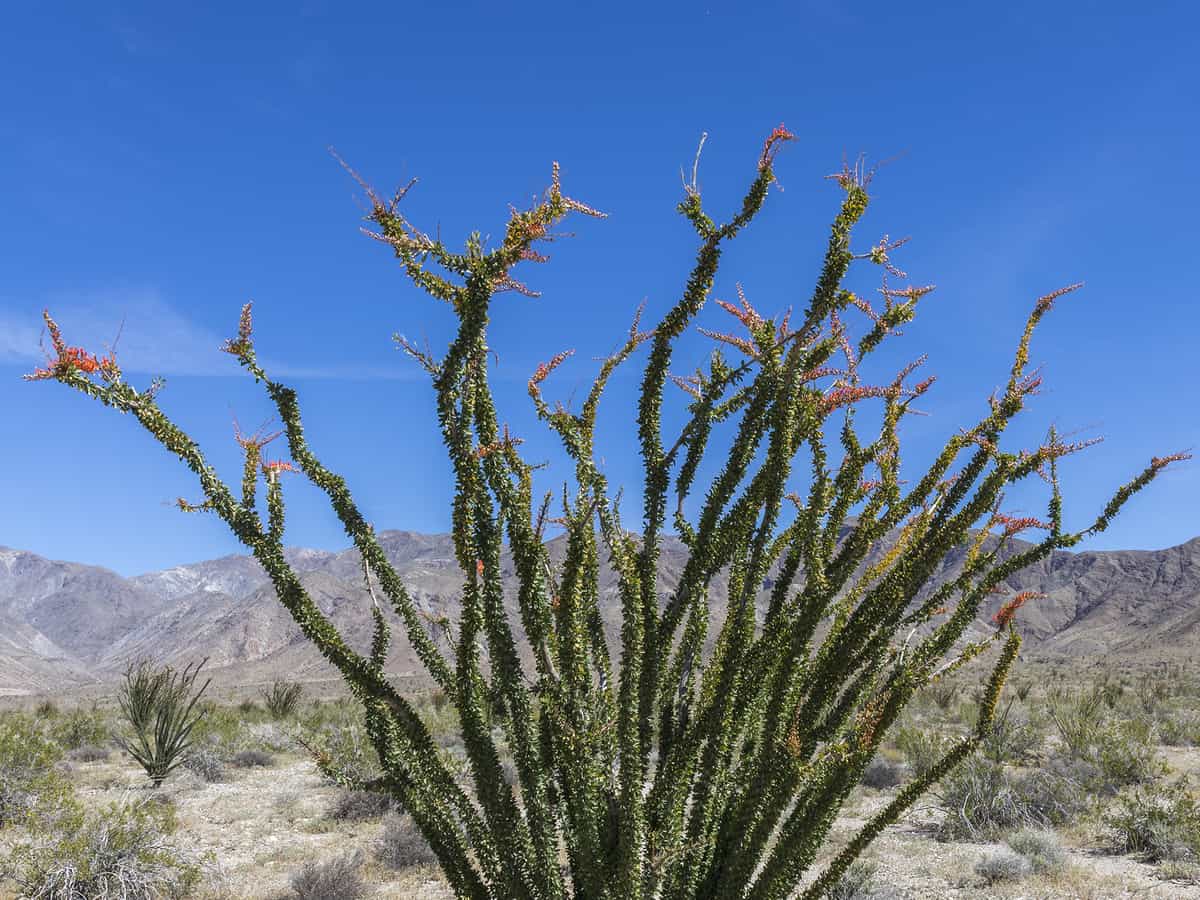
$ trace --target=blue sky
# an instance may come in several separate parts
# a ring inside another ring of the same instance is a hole
[[[407,285],[386,249],[359,234],[363,207],[353,184],[326,152],[330,145],[381,189],[419,176],[406,208],[413,221],[456,241],[475,228],[498,235],[511,202],[522,206],[547,185],[551,160],[561,161],[565,191],[610,213],[609,220],[574,222],[577,238],[554,245],[552,263],[528,273],[542,299],[498,299],[492,329],[498,399],[531,458],[556,460],[552,443],[534,425],[523,383],[541,360],[569,346],[577,355],[546,387],[551,398],[582,390],[598,356],[611,351],[643,298],[651,321],[678,297],[695,245],[674,207],[701,132],[709,133],[699,173],[707,207],[721,214],[740,198],[765,135],[782,120],[800,137],[779,156],[779,182],[762,216],[726,256],[716,296],[732,297],[736,280],[765,314],[806,303],[839,195],[824,177],[848,154],[886,160],[857,240],[864,248],[884,234],[914,238],[897,260],[915,282],[939,285],[887,364],[925,352],[939,381],[905,436],[914,468],[950,433],[973,422],[1004,377],[1020,325],[1036,296],[1079,279],[1088,284],[1048,318],[1032,349],[1047,381],[1015,436],[1035,441],[1049,423],[1106,439],[1065,469],[1069,524],[1086,523],[1113,487],[1157,454],[1198,446],[1195,286],[1200,14],[1189,4],[759,4],[704,1],[685,4],[203,4],[24,4],[7,9],[0,35],[0,233],[1,544],[134,573],[241,551],[219,520],[181,515],[169,501],[199,496],[192,476],[127,419],[55,384],[19,380],[39,359],[40,309],[51,307],[71,342],[100,349],[125,321],[117,351],[135,383],[166,376],[161,402],[232,480],[239,468],[230,415],[252,428],[270,413],[262,394],[217,347],[234,330],[241,303],[254,299],[258,348],[273,372],[297,386],[314,450],[346,477],[376,527],[446,530],[450,492],[427,381],[391,344],[394,331],[444,346],[452,315]],[[1094,547],[1163,547],[1200,535],[1200,466],[1186,462],[1137,499]],[[609,478],[637,495],[637,458],[632,434],[636,366],[615,381],[600,435]],[[289,543],[337,549],[347,544],[334,517],[297,478],[291,481]],[[688,371],[705,352],[703,339],[688,338],[675,369]],[[1018,493],[1010,505],[1037,514],[1041,500]],[[725,327],[714,308],[702,323]]]

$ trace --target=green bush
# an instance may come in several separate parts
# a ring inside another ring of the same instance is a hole
[[[98,709],[85,710],[80,708],[76,708],[65,714],[59,716],[50,724],[50,735],[68,751],[87,745],[100,747],[109,744],[113,736],[109,718]]]
[[[60,805],[70,794],[70,787],[55,768],[62,758],[62,748],[43,731],[33,719],[21,714],[8,714],[0,718],[0,828],[24,820],[37,810]]]
[[[826,900],[889,900],[899,895],[882,883],[878,877],[878,864],[872,860],[858,859],[849,865],[838,881],[834,883],[826,895]]]
[[[1028,876],[1033,870],[1030,861],[1021,855],[1010,850],[1000,850],[986,855],[975,864],[974,871],[984,879],[987,884],[991,885],[1007,881],[1015,881]]]
[[[31,839],[14,847],[7,865],[9,876],[22,888],[22,896],[44,900],[91,900],[95,898],[120,898],[124,900],[155,900],[188,896],[198,884],[202,870],[196,863],[185,860],[167,838],[175,826],[173,809],[168,805],[136,800],[88,812],[77,806],[63,816],[34,826]]]
[[[1159,741],[1164,745],[1176,747],[1189,747],[1200,746],[1200,714],[1189,711],[1181,711],[1171,714],[1167,714],[1160,717],[1157,723],[1157,732]]]
[[[1127,789],[1121,793],[1104,817],[1108,846],[1113,852],[1138,855],[1151,862],[1162,860],[1200,861],[1200,804],[1184,782],[1170,785],[1158,784]]]
[[[906,726],[896,731],[895,744],[904,757],[909,767],[917,776],[922,776],[932,770],[943,757],[952,743],[951,737],[929,727]]]
[[[1007,830],[1034,825],[1046,826],[1064,824],[1081,810],[1083,802],[1080,786],[1051,773],[1038,770],[1020,774],[1012,773],[1003,766],[983,757],[973,757],[946,777],[933,792],[944,815],[936,831],[941,839],[991,840]]]
[[[1005,841],[1009,848],[1029,861],[1033,872],[1040,874],[1044,874],[1060,870],[1065,865],[1066,855],[1056,834],[1049,829],[1037,828],[1023,828],[1007,836]]]
[[[300,741],[309,752],[325,782],[353,790],[360,790],[381,776],[382,768],[375,748],[368,740],[362,728],[353,722],[339,727],[330,728],[307,736]]]

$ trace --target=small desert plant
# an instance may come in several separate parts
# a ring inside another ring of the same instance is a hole
[[[308,751],[325,781],[349,789],[362,789],[381,776],[382,771],[376,750],[368,741],[362,729],[355,722],[297,739]]]
[[[69,784],[64,781],[58,769],[62,754],[61,747],[47,736],[32,719],[20,714],[11,714],[0,718],[0,828],[24,819],[36,809],[58,805],[70,792]]]
[[[1037,771],[1024,774],[1012,774],[1003,766],[982,757],[974,757],[950,774],[933,793],[945,815],[936,832],[942,839],[990,840],[1006,830],[1033,825],[1055,825],[1064,823],[1080,810],[1082,801],[1078,786],[1048,773]]]
[[[230,778],[225,759],[214,746],[203,744],[196,744],[191,747],[183,757],[181,762],[184,768],[196,775],[206,782],[213,783],[229,782]]]
[[[1192,712],[1179,712],[1161,716],[1157,723],[1158,739],[1163,745],[1177,747],[1200,746],[1200,714]]]
[[[986,855],[974,866],[974,871],[984,879],[989,885],[1005,881],[1018,880],[1027,876],[1033,871],[1031,862],[1023,856],[1008,849],[1003,849]]]
[[[342,790],[326,814],[328,818],[343,821],[360,821],[378,818],[396,810],[395,800],[389,795],[377,791],[357,790]]]
[[[1077,758],[1085,758],[1095,743],[1104,721],[1103,692],[1094,685],[1092,688],[1071,692],[1056,693],[1049,698],[1049,714],[1068,753]]]
[[[44,719],[57,717],[60,711],[57,705],[51,700],[46,699],[39,702],[35,708],[35,715],[40,719]]]
[[[907,769],[905,765],[877,754],[868,765],[864,771],[862,782],[867,786],[877,789],[886,789],[894,787],[902,783],[906,777]]]
[[[247,749],[235,753],[230,761],[233,766],[240,768],[269,767],[274,764],[274,758],[270,753],[255,749]]]
[[[925,689],[923,693],[943,712],[948,711],[958,699],[960,694],[960,685],[954,681],[943,678],[932,682]]]
[[[125,801],[100,810],[85,812],[80,806],[40,827],[34,826],[32,840],[15,846],[8,864],[10,875],[22,890],[21,896],[43,900],[83,900],[87,898],[119,898],[123,900],[156,900],[187,896],[200,880],[200,868],[186,859],[166,839],[175,826],[171,807],[144,801]]]
[[[297,900],[358,900],[368,895],[368,887],[360,872],[365,858],[360,850],[356,852],[322,862],[309,862],[291,878],[291,887]]]
[[[377,858],[390,868],[398,870],[420,865],[437,865],[437,860],[426,839],[415,825],[410,816],[393,814],[387,817],[376,851]]]
[[[67,751],[86,745],[100,746],[109,743],[112,738],[112,731],[107,718],[97,709],[87,710],[76,708],[58,717],[50,726],[50,733]]]
[[[739,332],[705,331],[717,344],[693,374],[672,377],[680,344],[711,296],[724,250],[757,217],[775,180],[775,155],[794,136],[780,125],[758,151],[745,193],[727,217],[714,218],[702,200],[696,164],[678,209],[695,234],[695,262],[674,302],[650,331],[635,322],[615,354],[604,360],[578,412],[545,400],[544,382],[570,355],[560,352],[538,367],[526,386],[537,416],[561,443],[574,475],[558,517],[567,551],[556,562],[544,543],[551,507],[533,486],[540,467],[523,458],[492,388],[490,326],[502,292],[532,293],[519,276],[567,216],[601,214],[562,193],[557,165],[548,191],[527,210],[514,210],[494,242],[473,231],[459,250],[416,228],[400,209],[405,190],[388,199],[367,188],[371,219],[407,277],[453,312],[455,335],[444,355],[398,341],[432,379],[439,430],[453,471],[452,531],[462,599],[458,622],[424,617],[342,478],[322,464],[302,424],[297,392],[271,376],[255,345],[249,304],[224,349],[263,387],[281,420],[291,461],[264,459],[265,434],[235,435],[244,453],[240,490],[230,486],[157,402],[158,381],[141,391],[126,380],[116,359],[69,345],[48,311],[44,318],[53,352],[30,380],[54,379],[134,418],[199,477],[203,500],[179,507],[218,515],[261,563],[285,608],[360,700],[386,782],[428,840],[457,896],[518,900],[604,895],[671,900],[745,894],[757,900],[824,895],[876,835],[979,746],[1020,645],[1014,619],[1031,592],[1006,597],[981,639],[967,639],[986,602],[1014,573],[1107,528],[1121,507],[1180,455],[1153,458],[1080,532],[1066,531],[1057,469],[1064,457],[1082,448],[1050,432],[1043,444],[1012,448],[1005,433],[1042,382],[1028,364],[1032,333],[1070,286],[1038,298],[1025,322],[1005,383],[973,424],[956,431],[919,472],[901,474],[900,433],[933,379],[913,380],[916,363],[871,379],[867,372],[932,288],[909,284],[891,258],[901,243],[885,239],[856,251],[851,233],[868,208],[871,171],[847,164],[832,180],[841,191],[814,290],[795,314],[762,315],[740,291],[737,303],[720,302]],[[885,805],[807,882],[844,801],[916,692],[994,650],[975,726]],[[284,553],[284,476],[300,473],[325,493],[361,558],[375,626],[369,649],[359,649],[323,612]],[[639,533],[632,533],[595,441],[599,404],[614,371],[648,346],[634,413],[641,468]],[[460,785],[412,702],[385,675],[391,632],[385,608],[399,616],[416,657],[456,710],[465,742],[469,790]],[[1037,475],[1049,486],[1045,521],[1000,512],[1005,491]],[[602,626],[600,560],[609,561],[620,608],[619,649]],[[872,264],[884,282],[879,302],[845,286],[851,268]],[[708,631],[717,573],[725,573],[727,615],[718,633]],[[687,550],[676,573],[664,568],[664,539],[673,528]],[[512,750],[520,792],[503,783],[500,742]],[[666,406],[669,382],[684,389],[684,410]],[[936,583],[956,548],[966,548],[955,573]],[[1019,548],[1011,540],[1032,528],[1044,533]],[[854,414],[868,403],[879,406],[865,422]]]
[[[1150,730],[1146,725],[1135,720],[1129,720],[1116,724],[1110,724],[1101,730],[1087,757],[1096,767],[1100,776],[1099,780],[1091,785],[1094,791],[1110,794],[1127,785],[1146,784],[1165,774],[1167,770],[1165,763],[1158,757],[1150,738]]]
[[[1015,764],[1023,761],[1041,745],[1043,737],[1040,731],[1028,720],[1012,713],[1014,699],[1010,699],[1003,711],[995,717],[987,728],[980,748],[982,755],[996,763],[1004,763]]]
[[[84,744],[74,748],[68,752],[67,758],[74,762],[93,762],[104,761],[108,759],[110,755],[110,750],[106,748],[90,744]]]
[[[1171,785],[1156,785],[1128,789],[1122,793],[1104,817],[1103,822],[1107,832],[1108,846],[1113,852],[1139,855],[1147,861],[1171,860],[1200,861],[1200,804],[1184,782]]]
[[[131,736],[118,736],[119,744],[142,766],[156,788],[183,761],[191,744],[191,731],[204,713],[195,707],[210,682],[206,681],[197,691],[195,683],[204,662],[177,671],[168,666],[158,667],[145,660],[127,666],[118,696],[120,708],[132,732]]]
[[[897,731],[895,741],[897,748],[903,755],[909,767],[917,776],[921,776],[934,768],[952,742],[950,737],[930,729],[912,726],[905,726]]]
[[[1056,871],[1063,867],[1066,857],[1057,835],[1051,830],[1040,828],[1023,828],[1007,836],[1005,840],[1009,848],[1029,861],[1033,872],[1040,874]]]
[[[894,895],[878,881],[878,864],[873,861],[859,858],[849,865],[838,881],[834,883],[825,896],[827,900],[887,900]]]
[[[297,682],[281,679],[276,679],[269,688],[260,692],[265,706],[269,714],[275,719],[282,719],[291,717],[297,711],[303,692],[303,686]]]

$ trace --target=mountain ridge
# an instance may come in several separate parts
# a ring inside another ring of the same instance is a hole
[[[233,554],[125,578],[103,567],[45,558],[31,552],[0,546],[0,695],[36,693],[112,681],[129,661],[145,655],[178,664],[206,657],[217,680],[233,683],[270,679],[272,672],[332,678],[333,671],[305,639],[275,595],[265,572],[250,555]],[[1036,590],[1048,596],[1023,608],[1020,625],[1029,655],[1077,657],[1171,655],[1200,644],[1200,537],[1160,550],[1062,550],[1006,579],[1005,591]],[[285,553],[314,600],[358,648],[370,644],[370,603],[356,549],[289,548]],[[433,619],[444,615],[457,621],[461,580],[450,535],[394,530],[380,532],[377,537],[419,609]],[[613,647],[621,620],[614,575],[604,566],[600,588],[601,616]],[[419,678],[422,671],[397,621],[388,672]],[[676,538],[664,541],[660,590],[668,591],[681,573],[687,550]],[[724,617],[724,578],[718,573],[711,590],[712,635]],[[511,621],[518,621],[512,563],[505,554],[502,564]],[[988,620],[1006,597],[1001,595],[986,602],[971,630],[979,637],[991,627]],[[931,585],[952,577],[962,564],[962,547],[946,557]],[[552,558],[560,552],[561,537],[550,542]]]

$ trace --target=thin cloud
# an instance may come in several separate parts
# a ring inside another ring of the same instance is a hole
[[[125,372],[147,375],[217,377],[242,375],[239,365],[220,349],[228,335],[220,335],[194,321],[163,300],[155,291],[140,290],[53,301],[50,305],[69,343],[98,351],[110,349],[115,341],[117,359]],[[15,309],[7,303],[8,309],[0,308],[0,363],[31,366],[44,365],[46,339],[40,309],[31,306]],[[400,359],[395,367],[352,365],[298,366],[264,355],[261,361],[272,377],[328,379],[412,379],[418,376]]]

